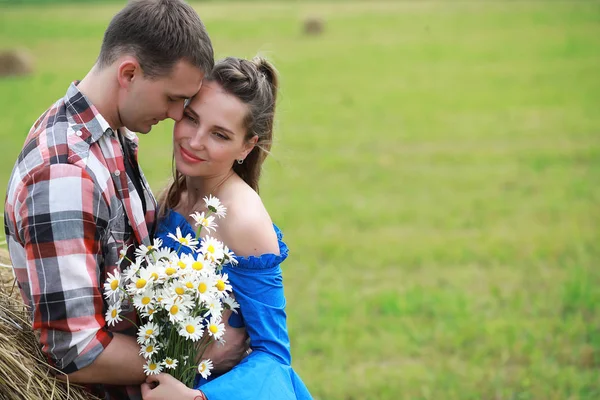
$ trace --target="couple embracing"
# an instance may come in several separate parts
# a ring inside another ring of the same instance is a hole
[[[70,382],[81,383],[99,397],[107,399],[249,399],[311,399],[311,395],[292,368],[280,264],[289,254],[279,229],[272,222],[258,194],[261,167],[271,147],[277,90],[277,72],[267,60],[257,57],[251,60],[229,57],[214,63],[212,45],[204,26],[194,9],[180,0],[133,0],[113,18],[106,30],[97,62],[82,80],[69,85],[66,94],[40,116],[31,129],[11,175],[5,206],[5,230],[11,259],[22,297],[31,310],[33,326],[48,361],[67,376]],[[191,389],[166,373],[146,376],[143,368],[145,360],[136,341],[136,310],[130,310],[129,318],[109,327],[105,317],[108,305],[102,289],[106,276],[128,268],[121,255],[139,245],[150,245],[158,237],[167,246],[176,247],[169,233],[177,230],[194,236],[192,213],[206,211],[205,197],[216,196],[227,208],[227,216],[212,235],[232,249],[238,264],[226,268],[240,314],[225,313],[222,320],[226,327],[223,343],[213,342],[201,355],[213,361],[214,372],[208,379],[199,378]],[[175,119],[172,154],[175,166],[173,181],[156,200],[137,162],[137,136],[131,132],[149,133],[153,125],[167,118]]]

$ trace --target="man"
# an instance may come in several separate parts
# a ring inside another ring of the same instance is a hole
[[[23,298],[31,308],[33,324],[49,362],[67,375],[70,381],[87,384],[91,391],[103,398],[118,399],[141,399],[139,387],[145,376],[133,325],[124,321],[109,330],[104,317],[107,305],[102,288],[107,273],[126,266],[118,263],[120,252],[134,249],[129,245],[149,244],[155,217],[156,202],[137,163],[137,137],[130,131],[148,133],[154,124],[167,118],[177,120],[182,117],[185,100],[193,96],[200,88],[204,74],[210,72],[214,63],[212,46],[204,26],[195,11],[181,0],[141,0],[130,3],[114,17],[107,28],[97,62],[81,82],[71,84],[66,93],[37,120],[30,131],[10,177],[5,207],[5,228],[11,259]],[[135,311],[130,306],[128,318],[135,319]]]

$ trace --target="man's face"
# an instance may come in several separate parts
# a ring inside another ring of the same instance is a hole
[[[169,75],[152,79],[144,77],[141,71],[136,75],[125,93],[121,97],[118,109],[120,119],[123,125],[133,132],[148,133],[155,124],[167,118],[171,118],[177,121],[182,118],[185,100],[194,96],[200,90],[204,74],[199,68],[192,66],[189,62],[180,60],[173,68]]]

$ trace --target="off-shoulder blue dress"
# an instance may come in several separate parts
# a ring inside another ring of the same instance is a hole
[[[304,384],[291,366],[290,344],[286,324],[285,301],[280,264],[288,257],[288,248],[282,240],[283,235],[278,227],[274,225],[278,240],[280,255],[264,254],[260,256],[236,257],[239,263],[235,266],[225,266],[223,272],[227,273],[234,292],[235,298],[240,305],[241,318],[236,318],[234,313],[229,321],[232,326],[238,327],[245,326],[251,342],[252,353],[230,371],[220,376],[211,376],[209,380],[199,379],[196,386],[205,393],[209,400],[310,400],[312,397]],[[170,210],[158,223],[156,237],[162,239],[163,245],[175,249],[182,247],[167,234],[175,232],[178,226],[183,235],[190,234],[195,238],[195,230],[180,213]]]

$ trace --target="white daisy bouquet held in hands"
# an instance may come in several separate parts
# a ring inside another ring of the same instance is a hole
[[[106,318],[108,324],[112,325],[127,317],[120,313],[132,303],[142,324],[138,326],[137,341],[140,346],[140,353],[147,361],[144,369],[147,375],[167,372],[188,386],[192,387],[197,372],[206,378],[211,374],[212,360],[202,358],[203,350],[213,341],[222,341],[224,330],[222,319],[223,309],[228,308],[237,313],[238,305],[232,297],[227,274],[222,274],[222,266],[229,263],[236,264],[233,253],[221,242],[207,235],[200,244],[190,233],[184,236],[178,226],[175,233],[167,234],[179,244],[177,249],[162,247],[162,241],[156,238],[150,246],[141,245],[135,251],[135,260],[129,260],[124,249],[121,253],[119,264],[125,259],[132,263],[121,275],[117,268],[113,274],[109,273],[103,289],[109,305]],[[191,215],[195,222],[198,238],[202,229],[206,229],[209,233],[216,228],[215,218],[225,218],[226,209],[215,196],[204,198],[208,211]]]

